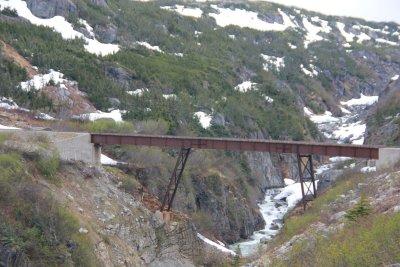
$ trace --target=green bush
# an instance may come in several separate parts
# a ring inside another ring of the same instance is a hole
[[[51,180],[54,180],[59,166],[60,161],[58,153],[54,150],[50,156],[46,155],[39,155],[39,156],[36,161],[37,162],[37,166],[40,173],[46,177]]]
[[[134,129],[133,124],[129,122],[117,122],[106,120],[99,120],[86,124],[85,127],[88,132],[95,133],[132,133]]]
[[[348,219],[352,221],[356,221],[361,217],[369,215],[371,211],[371,206],[366,196],[364,195],[362,195],[360,200],[355,207],[354,207],[346,212],[348,213],[344,216]]]

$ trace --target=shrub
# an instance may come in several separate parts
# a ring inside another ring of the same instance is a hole
[[[60,162],[58,153],[56,151],[52,151],[52,155],[41,155],[37,158],[36,163],[37,163],[37,167],[41,174],[51,180],[54,180],[59,166],[59,162]]]
[[[348,219],[352,221],[356,221],[361,217],[369,215],[371,211],[371,207],[369,202],[367,198],[363,195],[362,195],[360,200],[358,204],[353,208],[349,210],[345,216]]]
[[[132,123],[128,122],[117,122],[105,120],[99,120],[86,124],[85,126],[86,130],[93,133],[132,133],[134,128]]]
[[[1,14],[12,17],[18,17],[18,14],[16,10],[14,9],[8,8],[10,7],[5,7],[1,12]]]

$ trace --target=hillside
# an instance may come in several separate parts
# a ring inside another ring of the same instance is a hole
[[[51,129],[57,131],[110,132],[314,141],[365,144],[400,145],[399,109],[400,27],[397,23],[376,23],[353,18],[330,16],[265,2],[225,1],[218,2],[102,0],[0,0],[0,124],[7,127]],[[263,153],[238,153],[195,150],[190,157],[173,209],[187,214],[198,232],[227,245],[249,238],[255,230],[262,229],[264,224],[258,205],[268,188],[284,186],[284,178],[296,179],[297,175],[294,156]],[[162,199],[176,158],[176,151],[122,146],[108,146],[102,152],[116,160],[129,163],[117,173],[131,178],[136,186],[141,185],[153,199]],[[78,167],[77,177],[86,172],[86,166],[66,168],[67,173]],[[123,188],[129,192],[133,182],[126,181]],[[100,177],[109,177],[109,170],[103,170]],[[139,249],[139,257],[148,246]],[[317,158],[317,165],[327,159]],[[59,187],[66,189],[69,185],[64,183]],[[113,264],[118,261],[110,255]]]

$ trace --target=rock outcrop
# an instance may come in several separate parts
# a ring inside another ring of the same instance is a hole
[[[70,0],[26,0],[28,7],[35,16],[42,18],[51,18],[58,15],[61,16],[66,17],[72,13],[77,13],[77,6]]]

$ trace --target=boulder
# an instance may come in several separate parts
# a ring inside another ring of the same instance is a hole
[[[94,28],[94,32],[97,38],[102,42],[107,43],[111,43],[115,41],[117,37],[117,28],[115,25],[109,24],[107,25],[96,25]]]

